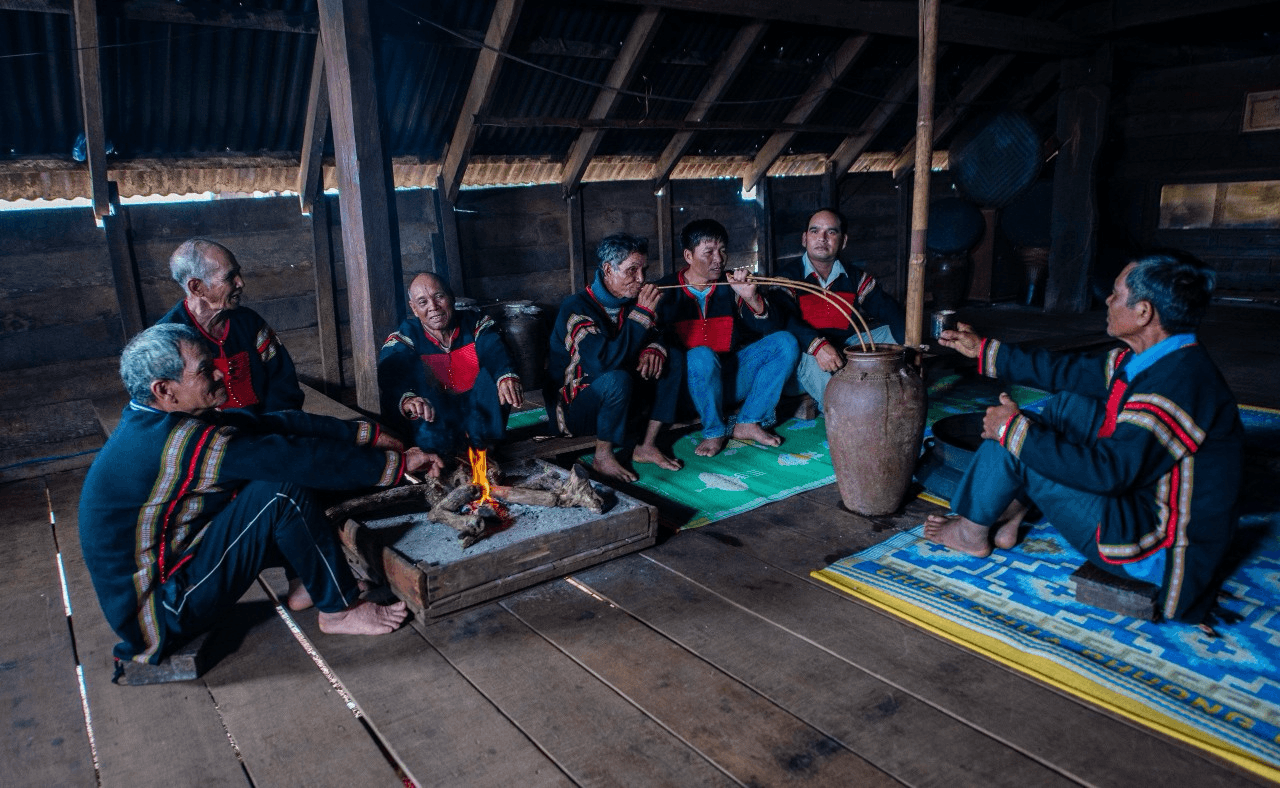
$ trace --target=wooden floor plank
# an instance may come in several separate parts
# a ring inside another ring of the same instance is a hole
[[[313,614],[294,614],[300,626],[357,703],[373,727],[419,788],[465,786],[572,786],[560,769],[411,627],[377,638],[327,636],[319,631]]]
[[[96,786],[91,748],[83,715],[74,652],[63,600],[44,479],[32,479],[0,486],[0,563],[6,576],[0,588],[0,706],[8,712],[7,724],[0,739],[0,762],[4,762],[5,783],[18,785]]]
[[[403,784],[373,739],[275,611],[274,605],[256,585],[238,604],[236,616],[249,625],[236,649],[209,670],[203,678],[243,759],[247,770],[255,785],[293,785],[394,786]],[[219,626],[218,636],[225,637],[230,624]],[[313,609],[298,615],[315,618]]]
[[[611,788],[619,786],[725,786],[733,784],[723,773],[617,693],[567,657],[498,604],[490,603],[423,627],[423,632],[432,645],[530,738],[578,785]]]
[[[101,614],[81,553],[77,525],[77,508],[84,470],[78,470],[47,477],[52,498],[58,542],[63,555],[71,601],[77,649],[82,665],[92,720],[102,786],[173,788],[176,775],[199,775],[201,786],[247,786],[249,782],[228,740],[209,691],[201,681],[143,686],[120,686],[112,683],[112,649],[118,640]]]
[[[1082,783],[1099,786],[1182,784],[1202,786],[1238,785],[1249,777],[1198,752],[1119,720],[854,600],[846,595],[777,565],[808,566],[823,547],[761,517],[743,517],[715,532],[689,531],[644,555],[792,632],[830,650],[876,676]]]
[[[854,666],[850,662],[804,641],[642,556],[634,555],[573,575],[575,579],[719,669],[735,677],[792,714],[834,738],[882,770],[911,786],[952,786],[958,784],[997,786],[1066,786],[1075,784],[1019,753]]]
[[[894,780],[840,743],[782,709],[746,685],[719,670],[606,601],[563,581],[538,586],[502,600],[502,605],[744,785],[795,784],[841,786],[896,785]]]

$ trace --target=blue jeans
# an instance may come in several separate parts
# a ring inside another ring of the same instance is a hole
[[[688,349],[686,359],[688,390],[700,417],[705,438],[717,438],[727,436],[730,430],[725,417],[726,405],[743,403],[735,423],[758,423],[765,427],[772,426],[776,419],[775,410],[785,384],[793,374],[799,353],[797,341],[788,331],[778,331],[734,352],[719,354],[705,346]]]
[[[984,440],[961,479],[951,503],[954,511],[979,525],[992,526],[1010,503],[1016,499],[1035,504],[1065,539],[1092,563],[1114,574],[1138,579],[1158,585],[1163,583],[1165,556],[1162,551],[1140,561],[1123,564],[1109,564],[1101,558],[1097,549],[1097,532],[1107,507],[1107,496],[1077,489],[1048,478],[1031,469],[994,440]],[[1060,393],[1051,398],[1036,420],[1053,428],[1073,443],[1092,444],[1101,417],[1101,404],[1094,400],[1070,393]]]
[[[813,355],[801,353],[793,380],[789,382],[788,393],[799,393],[800,389],[814,400],[820,413],[824,411],[824,394],[826,386],[833,373],[822,370]],[[886,324],[872,330],[869,335],[870,342],[890,344],[895,342],[891,328]],[[860,334],[854,334],[847,341],[845,347],[858,346]]]

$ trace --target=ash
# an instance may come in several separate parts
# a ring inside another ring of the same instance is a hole
[[[502,549],[533,538],[575,527],[619,513],[645,507],[639,500],[598,485],[594,486],[603,493],[608,507],[602,516],[583,508],[556,508],[506,503],[514,524],[503,530],[490,533],[465,551],[460,545],[458,532],[449,527],[429,520],[425,512],[368,521],[364,524],[372,530],[389,530],[388,537],[400,534],[390,545],[409,559],[430,564],[444,564]]]

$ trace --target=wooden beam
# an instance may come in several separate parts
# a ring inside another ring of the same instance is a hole
[[[774,247],[775,241],[773,232],[771,188],[767,177],[758,186],[756,199],[757,227],[758,271],[763,275],[773,275],[776,268]]]
[[[605,80],[605,88],[601,90],[587,116],[587,120],[602,120],[610,115],[618,103],[618,92],[629,84],[638,69],[656,34],[662,18],[662,11],[652,8],[645,8],[640,12],[632,26],[624,43]],[[602,131],[591,130],[580,133],[570,149],[561,177],[562,187],[566,196],[576,193],[591,158],[594,154],[603,135]]]
[[[910,38],[917,37],[917,3],[894,0],[810,0],[800,3],[789,0],[735,0],[730,11],[736,15],[758,20],[795,23]],[[949,5],[940,10],[939,36],[942,41],[1010,51],[1058,55],[1080,55],[1092,50],[1094,43],[1052,22]],[[643,0],[644,5],[682,11],[723,14],[728,10],[722,0]]]
[[[1125,0],[1118,2],[1113,0],[1079,7],[1062,20],[1069,28],[1083,35],[1105,34],[1133,28],[1219,13],[1232,10],[1260,6],[1274,5],[1274,0],[1191,0]]]
[[[314,265],[313,269],[316,298],[318,343],[321,357],[322,392],[334,398],[343,385],[341,358],[341,345],[336,293],[337,288],[333,262],[329,202],[321,193],[308,208],[313,245]]]
[[[787,115],[783,122],[789,124],[804,124],[865,49],[870,37],[866,35],[855,35],[847,38],[838,50],[823,63],[813,82]],[[757,185],[794,137],[797,132],[784,131],[773,134],[764,144],[743,176],[743,189],[748,191]]]
[[[734,39],[721,57],[708,81],[685,117],[685,122],[700,123],[704,121],[711,108],[724,94],[745,65],[767,29],[767,23],[755,20],[740,28]],[[668,182],[671,174],[691,143],[695,132],[680,131],[675,134],[659,157],[655,169],[653,188],[656,193],[660,192]]]
[[[936,118],[933,127],[933,142],[935,146],[965,115],[969,107],[1008,67],[1016,56],[1008,53],[992,57],[987,63],[967,80],[960,92],[944,111]],[[907,172],[914,165],[916,138],[913,137],[897,156],[892,165],[893,178],[897,179]]]
[[[473,119],[486,110],[493,93],[502,62],[499,52],[507,50],[524,0],[497,0],[485,38],[485,48],[480,51],[467,94],[465,98],[452,136],[445,152],[441,169],[441,188],[449,203],[456,201],[459,188],[474,142],[477,129]]]
[[[101,225],[101,218],[110,212],[111,204],[108,194],[105,137],[100,80],[100,56],[98,45],[96,0],[74,0],[73,28],[76,45],[80,95],[86,145],[86,158],[89,192],[95,217]]]
[[[454,203],[446,197],[442,182],[438,177],[435,192],[438,224],[442,243],[444,257],[443,266],[437,266],[436,274],[444,273],[455,295],[463,297],[466,293],[466,285],[462,262],[459,236]]]
[[[937,59],[940,0],[920,0],[918,50],[919,74],[919,87],[917,97],[917,144],[912,209],[911,240],[906,299],[905,344],[909,347],[919,346],[923,338],[923,301],[932,153],[933,102]]]
[[[131,244],[131,228],[128,208],[120,206],[118,190],[114,181],[108,183],[108,198],[112,208],[102,219],[125,340],[142,331],[146,326],[140,282],[134,251]]]
[[[389,202],[394,199],[381,145],[371,25],[367,0],[318,0],[336,157],[344,256],[347,279],[354,374],[359,408],[376,414],[381,409],[375,362],[382,337],[397,324],[397,289],[398,251],[392,243]]]
[[[584,234],[584,220],[582,200],[580,192],[576,192],[566,197],[569,263],[569,293],[576,293],[587,285],[586,274],[589,267],[586,260],[586,250]]]
[[[704,121],[632,119],[614,118],[594,119],[554,117],[511,117],[483,116],[476,119],[476,125],[500,128],[562,128],[589,131],[624,130],[666,130],[692,134],[705,131],[728,131],[771,132],[847,134],[854,132],[856,128],[846,124],[826,124],[755,121]]]
[[[847,174],[850,168],[871,142],[889,122],[897,111],[901,109],[906,99],[916,90],[918,79],[918,60],[902,70],[884,98],[868,116],[864,121],[859,131],[843,140],[828,160],[829,166],[833,167],[837,183]]]
[[[1080,313],[1089,308],[1089,280],[1096,258],[1099,221],[1097,194],[1097,160],[1104,140],[1110,94],[1111,60],[1109,47],[1102,47],[1095,56],[1064,61],[1056,135],[1063,141],[1054,170],[1053,200],[1049,269],[1045,289],[1045,308],[1047,312]]]
[[[823,206],[838,208],[839,194],[839,180],[833,163],[828,161],[821,176],[819,204]]]
[[[297,189],[302,214],[310,214],[317,195],[323,193],[323,153],[326,133],[329,123],[329,108],[324,59],[323,38],[317,37],[312,69],[299,172]]]
[[[290,14],[281,11],[252,10],[239,6],[232,9],[207,3],[192,7],[167,0],[129,0],[119,3],[108,3],[102,10],[103,16],[125,20],[222,27],[309,34],[318,33],[318,24],[307,14]],[[0,0],[0,10],[27,11],[41,13],[72,14],[73,0]]]
[[[656,242],[659,266],[659,276],[665,276],[675,272],[677,266],[674,259],[674,245],[671,188],[669,183],[663,188],[655,192],[657,236]]]

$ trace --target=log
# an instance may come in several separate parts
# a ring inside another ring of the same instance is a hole
[[[520,504],[547,507],[558,507],[563,505],[559,495],[553,491],[520,487],[500,486],[492,486],[490,491],[492,496],[509,504]]]
[[[357,497],[335,505],[326,510],[326,516],[333,523],[340,524],[351,518],[362,519],[370,519],[366,515],[383,510],[405,510],[418,511],[435,505],[445,497],[445,490],[438,480],[427,478],[424,483],[382,490],[368,495]]]

